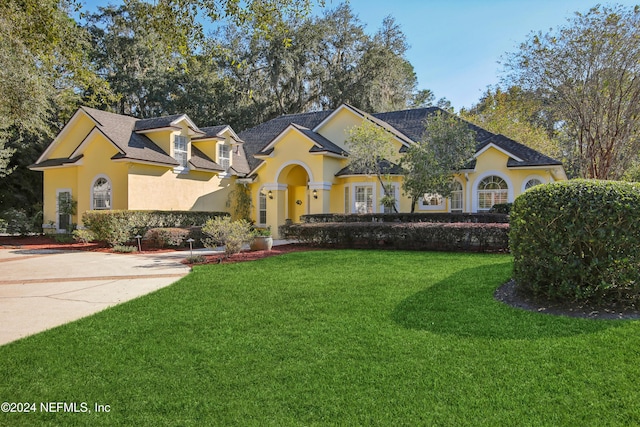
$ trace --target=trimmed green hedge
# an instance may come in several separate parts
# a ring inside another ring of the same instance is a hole
[[[203,225],[210,219],[230,215],[225,212],[174,211],[147,211],[125,210],[101,210],[99,211],[88,211],[83,214],[82,219],[83,225],[94,233],[96,240],[106,242],[113,246],[133,240],[136,235],[144,236],[147,230],[154,228],[173,228],[178,227],[183,228]]]
[[[478,251],[483,252],[508,252],[508,240],[509,224],[505,223],[431,223],[425,222],[419,223],[351,222],[349,223],[313,223],[291,224],[280,227],[280,233],[286,238],[295,239],[305,243],[334,247],[353,248],[388,248],[408,250]]]
[[[398,223],[419,223],[423,222],[440,223],[509,223],[509,216],[505,213],[449,213],[427,212],[421,212],[417,213],[391,213],[387,214],[383,213],[367,214],[337,214],[333,213],[323,214],[310,214],[301,216],[302,223],[345,223],[362,222],[366,223],[377,222]]]
[[[521,288],[548,299],[598,303],[609,302],[637,303],[640,296],[640,184],[617,182],[575,180],[533,187],[517,198],[511,212],[510,244],[514,259],[514,278]]]

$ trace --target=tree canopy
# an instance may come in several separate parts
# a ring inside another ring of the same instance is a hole
[[[468,124],[456,116],[444,111],[437,111],[425,119],[425,132],[423,138],[415,144],[409,146],[401,161],[401,165],[404,171],[403,191],[412,198],[412,212],[420,198],[427,194],[436,194],[442,197],[448,197],[452,194],[454,173],[464,168],[474,155],[476,146],[475,135]]]
[[[507,82],[521,87],[525,90],[537,93],[558,118],[558,125],[565,126],[574,143],[569,153],[575,157],[579,174],[587,178],[610,179],[620,178],[633,162],[637,160],[640,149],[640,139],[638,135],[640,123],[640,7],[627,8],[619,6],[596,6],[584,14],[578,13],[563,26],[545,33],[532,33],[518,50],[507,57]]]

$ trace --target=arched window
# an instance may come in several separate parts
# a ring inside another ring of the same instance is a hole
[[[533,179],[528,180],[525,185],[525,191],[535,186],[543,184],[542,183],[542,181],[536,178],[531,178]]]
[[[92,189],[92,209],[97,210],[102,210],[111,209],[112,204],[111,183],[107,178],[103,177],[98,177],[94,182]]]
[[[503,179],[497,176],[489,176],[481,181],[478,186],[478,211],[489,211],[493,205],[497,204],[508,203],[508,185]]]

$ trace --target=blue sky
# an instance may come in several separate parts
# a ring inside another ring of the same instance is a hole
[[[437,99],[444,97],[451,101],[456,111],[463,107],[469,107],[476,103],[489,85],[498,85],[502,67],[498,62],[505,53],[515,51],[531,32],[546,31],[564,24],[576,11],[585,12],[598,3],[584,0],[388,0],[351,0],[350,5],[361,21],[367,24],[367,31],[374,32],[379,28],[385,16],[392,15],[401,26],[411,47],[407,55],[417,74],[420,89],[432,89]],[[640,3],[640,1],[622,1],[613,3],[599,2],[603,4],[620,4],[631,6]],[[327,5],[334,8],[339,2],[334,0],[327,0]]]
[[[463,107],[469,107],[476,103],[489,86],[498,84],[501,67],[498,62],[503,55],[516,50],[532,31],[547,31],[565,23],[576,11],[585,12],[599,2],[584,0],[350,0],[351,8],[365,25],[368,32],[373,33],[380,27],[385,16],[392,15],[401,27],[410,46],[407,57],[412,64],[418,77],[419,89],[429,89],[433,91],[437,99],[444,97],[450,100],[456,111]],[[110,3],[120,4],[120,1],[83,0],[89,10],[95,10],[95,6]],[[325,0],[326,8],[336,8],[342,0]],[[621,0],[612,3],[630,6],[640,3],[640,1]],[[613,4],[603,0],[601,4]]]

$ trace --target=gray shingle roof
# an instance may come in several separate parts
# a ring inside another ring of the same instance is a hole
[[[477,146],[477,152],[492,143],[519,158],[521,161],[510,158],[506,167],[550,166],[553,165],[561,165],[563,162],[558,161],[511,139],[503,135],[495,135]]]
[[[426,108],[414,109],[374,114],[373,116],[393,126],[393,127],[407,136],[413,141],[419,141],[424,136],[425,128],[425,120],[438,112],[448,114],[447,112],[437,107],[430,107]],[[494,135],[494,134],[477,126],[465,121],[465,122],[472,130],[476,132],[476,141],[481,142]]]
[[[200,131],[203,132],[203,135],[192,139],[195,139],[193,140],[211,138],[218,136],[218,134],[226,128],[229,126],[227,125],[220,125],[216,126],[213,126],[200,128]]]
[[[191,150],[191,158],[189,161],[196,169],[212,171],[224,171],[225,169],[220,165],[207,156],[199,149],[194,145],[192,145]]]
[[[127,159],[145,161],[169,165],[177,166],[178,162],[167,154],[145,135],[138,134],[133,131],[137,122],[141,120],[128,116],[120,115],[86,107],[80,107],[98,123],[98,127],[103,134],[117,146],[120,152],[113,157],[115,159]],[[164,122],[164,120],[159,120],[154,123]],[[142,120],[145,121],[151,121],[155,119]]]
[[[254,155],[262,151],[266,146],[292,123],[312,130],[316,126],[332,113],[332,111],[323,111],[321,112],[314,112],[280,116],[252,128],[245,130],[238,135],[244,142],[244,149],[246,153],[248,164],[252,171],[263,161],[254,157]]]
[[[310,130],[314,128],[335,111],[325,111],[281,116],[242,132],[239,135],[245,142],[248,163],[253,171],[263,160],[254,158],[254,154],[269,154],[263,149],[291,124],[295,124],[297,128],[323,147],[329,147],[324,137]],[[385,127],[397,136],[404,140],[417,141],[423,138],[425,130],[425,120],[438,112],[450,114],[437,107],[422,108],[372,114],[375,123]],[[562,163],[501,135],[496,135],[471,123],[463,121],[475,132],[478,152],[489,143],[493,143],[523,160],[522,162],[510,159],[507,167],[516,167],[558,165]],[[327,141],[334,146],[327,150],[341,155],[342,150],[334,144]],[[339,172],[337,176],[354,173],[346,168]],[[320,148],[313,147],[312,152],[324,151]],[[474,160],[468,165],[471,169],[476,165]],[[349,105],[355,111],[364,115],[365,113]]]
[[[163,128],[170,127],[171,123],[183,116],[184,115],[178,114],[176,115],[166,116],[154,118],[142,119],[137,120],[133,130],[134,132],[146,130]]]
[[[383,175],[403,175],[402,168],[398,165],[388,161],[389,160],[381,160],[378,164]],[[340,176],[359,175],[363,175],[366,173],[361,170],[355,170],[350,166],[346,166],[346,167],[337,172],[335,176],[340,177]]]
[[[232,165],[231,169],[238,175],[243,176],[247,175],[251,170],[248,163],[244,148],[244,144],[239,144],[234,147],[232,155]]]
[[[71,158],[56,158],[48,159],[39,163],[35,164],[29,166],[29,168],[40,168],[53,167],[71,164],[75,163],[83,157],[83,155],[81,155]]]

